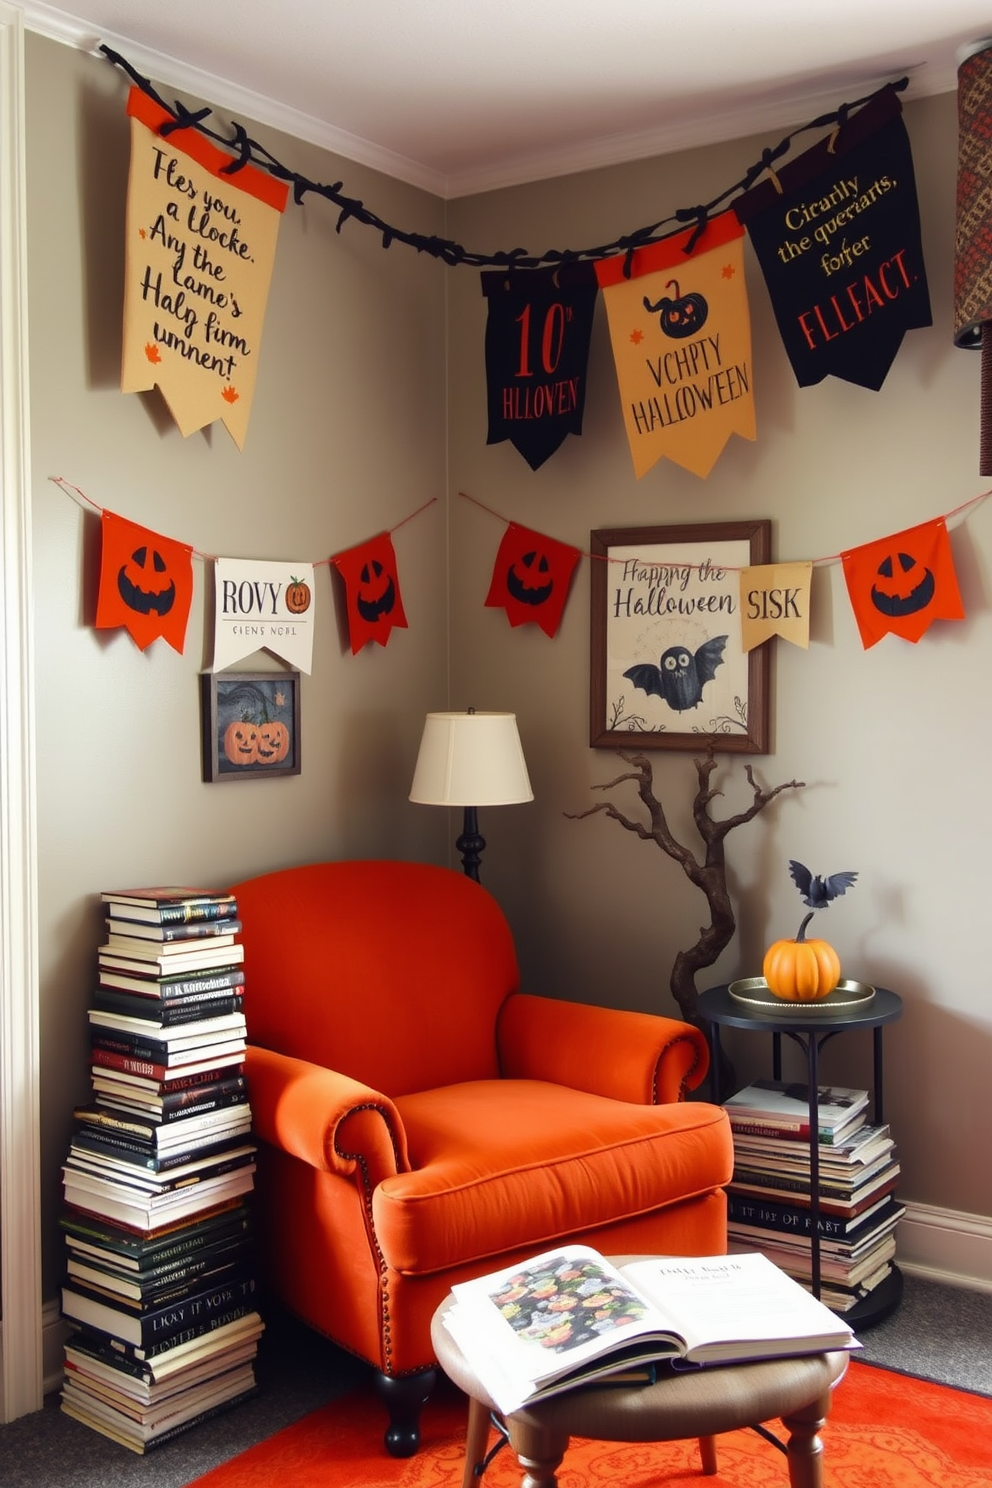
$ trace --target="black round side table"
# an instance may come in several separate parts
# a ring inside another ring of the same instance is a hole
[[[903,1013],[902,999],[890,989],[875,987],[874,996],[862,1004],[833,1009],[827,1004],[813,1011],[805,1004],[800,1011],[784,1000],[767,1009],[746,1004],[733,997],[726,983],[704,991],[698,998],[698,1014],[708,1023],[711,1049],[710,1096],[718,1104],[725,1094],[720,1088],[721,1049],[719,1032],[722,1026],[769,1034],[772,1040],[772,1079],[781,1080],[781,1040],[783,1033],[803,1049],[807,1058],[810,1116],[809,1129],[812,1292],[819,1298],[821,1287],[819,1211],[818,1072],[820,1049],[837,1034],[863,1029],[873,1030],[873,1123],[880,1124],[884,1119],[883,1060],[882,1036],[884,1025],[897,1020]],[[897,1307],[902,1291],[902,1275],[895,1266],[888,1277],[844,1316],[855,1327],[866,1327],[881,1320]]]

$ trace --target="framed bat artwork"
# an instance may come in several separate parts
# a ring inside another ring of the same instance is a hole
[[[770,648],[767,643],[746,652],[741,648],[739,578],[741,569],[770,562],[770,520],[596,530],[591,533],[591,654],[590,743],[594,747],[696,750],[710,745],[718,752],[765,754],[770,748]]]

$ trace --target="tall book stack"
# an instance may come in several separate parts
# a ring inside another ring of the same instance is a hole
[[[895,1197],[900,1168],[888,1125],[873,1125],[867,1121],[868,1091],[818,1086],[819,1215],[821,1299],[836,1312],[846,1313],[885,1281],[892,1269],[896,1227],[905,1210]],[[728,1237],[730,1250],[757,1249],[809,1288],[812,1277],[811,1242],[812,1238],[810,1116],[807,1085],[758,1080],[725,1102],[733,1134],[735,1171],[728,1189]]]
[[[243,954],[234,897],[182,888],[154,888],[105,893],[109,934],[98,954],[99,982],[89,1014],[92,1049],[92,1100],[74,1111],[76,1126],[62,1175],[65,1205],[61,1220],[67,1254],[62,1310],[73,1331],[66,1345],[61,1410],[140,1454],[255,1393],[254,1361],[264,1324],[256,1308],[248,1199],[253,1183],[255,1149],[250,1139],[251,1115],[244,1069]]]

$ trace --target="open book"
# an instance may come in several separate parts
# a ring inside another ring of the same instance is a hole
[[[454,1299],[443,1322],[499,1409],[506,1414],[530,1402],[593,1380],[650,1382],[655,1372],[646,1366],[665,1359],[673,1368],[755,1360],[859,1347],[851,1328],[759,1252],[696,1258],[651,1257],[616,1266],[590,1247],[575,1245],[550,1251],[522,1264],[453,1287]]]

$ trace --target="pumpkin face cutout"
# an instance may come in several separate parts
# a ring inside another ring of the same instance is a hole
[[[882,615],[895,618],[916,614],[925,609],[934,598],[936,583],[933,572],[910,554],[899,551],[885,557],[878,566],[876,580],[871,589],[871,602]]]
[[[550,574],[548,555],[531,550],[521,556],[518,564],[511,564],[507,572],[506,585],[508,593],[519,602],[531,606],[543,605],[550,598],[554,588],[554,581]]]
[[[251,721],[245,719],[231,722],[225,731],[223,743],[224,753],[229,762],[238,766],[246,766],[256,763],[258,755],[259,727]]]
[[[666,289],[674,288],[675,297],[663,297],[653,305],[646,295],[643,300],[644,307],[651,313],[659,313],[660,328],[666,336],[676,339],[684,339],[699,332],[708,318],[708,303],[700,293],[681,294],[679,283],[673,279],[666,283]]]
[[[392,612],[395,601],[395,586],[391,576],[379,560],[374,558],[364,564],[360,572],[360,580],[356,595],[356,605],[359,613],[364,620],[371,623]]]
[[[137,548],[119,570],[117,584],[119,595],[127,607],[139,614],[165,616],[172,608],[176,595],[176,585],[169,574],[168,565],[157,549],[142,545]]]
[[[277,719],[260,724],[257,730],[256,753],[257,762],[262,765],[279,763],[287,757],[290,745],[290,735],[286,724]]]

